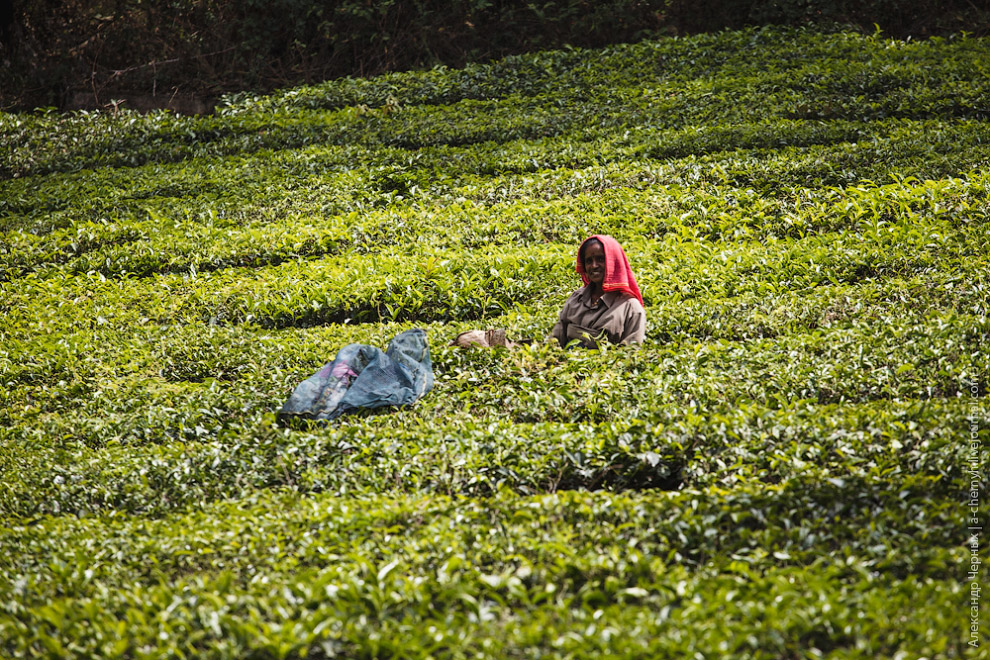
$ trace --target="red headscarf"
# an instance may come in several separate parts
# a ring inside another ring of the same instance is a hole
[[[601,235],[594,235],[584,240],[579,248],[576,261],[576,270],[580,275],[585,285],[590,283],[585,271],[582,257],[585,246],[592,240],[598,240],[603,246],[606,259],[606,269],[604,281],[602,287],[604,292],[615,291],[621,291],[636,298],[642,306],[643,300],[639,288],[630,267],[628,259],[619,243],[613,237]]]

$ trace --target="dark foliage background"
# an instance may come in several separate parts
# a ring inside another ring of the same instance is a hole
[[[515,53],[568,46],[593,47],[665,34],[685,34],[767,24],[856,26],[871,31],[878,28],[896,37],[924,37],[962,30],[986,34],[990,12],[971,0],[464,0],[88,0],[10,0],[0,4],[0,108],[8,110],[50,106],[64,108],[108,105],[113,99],[128,99],[133,108],[141,96],[146,104],[182,106],[179,101],[190,97],[208,99],[229,91],[249,89],[260,91],[351,75],[360,76],[439,65],[456,66]]]

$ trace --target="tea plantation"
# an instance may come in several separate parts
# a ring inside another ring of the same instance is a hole
[[[988,542],[969,526],[990,528],[988,382],[990,358],[990,39],[969,37],[898,42],[879,35],[764,29],[518,56],[487,64],[335,81],[267,96],[229,96],[211,117],[128,112],[0,114],[0,656],[16,658],[990,658],[990,604],[971,585],[987,586]],[[414,407],[342,418],[326,427],[278,424],[275,414],[292,389],[352,341],[379,346],[411,326],[428,330],[437,386]],[[566,352],[545,339],[567,294],[580,285],[572,264],[578,242],[591,233],[611,233],[625,248],[644,294],[650,328],[643,346]],[[460,330],[492,327],[534,342],[511,350],[462,350],[448,345]]]

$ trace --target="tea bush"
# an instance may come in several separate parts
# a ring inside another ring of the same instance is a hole
[[[0,653],[6,657],[631,657],[983,658],[968,630],[969,517],[985,520],[986,474],[990,192],[986,39],[967,36],[917,42],[854,34],[766,29],[515,56],[490,64],[333,81],[265,96],[236,94],[212,118],[106,113],[0,115],[0,313]],[[410,326],[427,329],[436,379],[435,390],[412,408],[348,416],[328,425],[278,423],[274,414],[294,387],[351,342],[383,345]],[[565,296],[580,284],[572,268],[575,246],[591,233],[611,233],[625,246],[643,291],[650,326],[642,346],[565,352],[546,338]],[[496,326],[527,342],[511,350],[463,350],[449,345],[457,332]]]

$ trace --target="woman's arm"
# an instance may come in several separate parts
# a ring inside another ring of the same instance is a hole
[[[566,346],[566,326],[567,322],[563,319],[563,314],[561,313],[560,317],[553,327],[552,333],[552,337],[558,341],[561,346]]]
[[[567,334],[568,326],[571,322],[573,317],[572,305],[574,304],[575,296],[581,291],[579,290],[569,296],[565,302],[559,313],[558,320],[555,324],[552,331],[552,337],[556,339],[561,347],[566,347],[568,340]]]
[[[645,311],[637,299],[631,298],[626,301],[626,310],[625,319],[621,336],[619,342],[621,344],[641,343],[645,340],[646,320]]]

